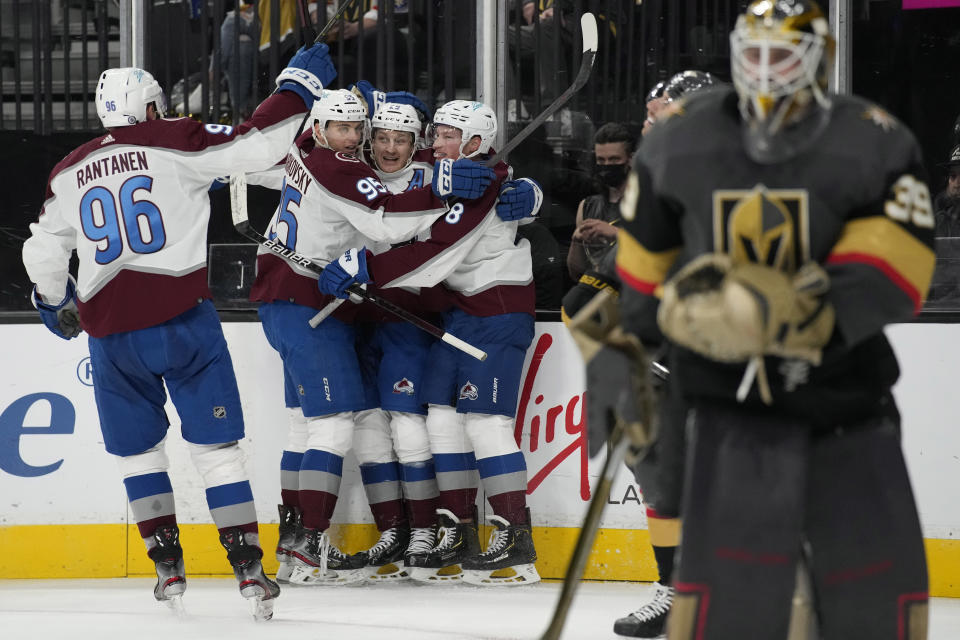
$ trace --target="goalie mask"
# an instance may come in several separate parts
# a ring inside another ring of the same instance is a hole
[[[378,107],[372,119],[371,148],[373,152],[374,165],[379,169],[393,173],[403,169],[410,165],[414,154],[421,146],[421,137],[422,125],[416,109],[412,105],[395,103],[385,103]],[[409,154],[402,166],[397,169],[388,169],[380,166],[377,157],[377,152],[373,150],[378,130],[403,132],[412,134],[412,142]]]
[[[319,125],[319,134],[315,127],[313,136],[317,144],[325,148],[331,148],[324,133],[328,123],[332,121],[345,122],[364,122],[362,137],[358,144],[358,149],[362,147],[369,134],[369,123],[365,107],[358,97],[350,91],[345,89],[337,90],[323,90],[319,99],[314,102],[310,112],[310,120],[313,125]]]
[[[730,38],[733,83],[738,94],[741,114],[748,126],[746,131],[747,151],[758,162],[775,162],[795,155],[805,142],[809,143],[826,124],[829,113],[830,101],[827,94],[828,70],[834,48],[827,21],[818,5],[811,0],[754,0],[738,19]]]
[[[142,69],[131,67],[107,69],[101,74],[97,84],[96,97],[97,113],[104,127],[109,128],[133,125],[147,120],[147,108],[150,103],[154,104],[158,117],[163,117],[166,109],[166,98],[160,86],[150,73]]]
[[[490,153],[498,128],[496,114],[489,106],[479,102],[463,100],[453,100],[445,104],[436,111],[433,122],[428,131],[428,144],[432,143],[436,133],[436,125],[446,125],[461,130],[460,157],[471,157],[480,154]],[[477,150],[468,155],[464,156],[463,150],[467,144],[474,136],[480,136],[480,144]]]

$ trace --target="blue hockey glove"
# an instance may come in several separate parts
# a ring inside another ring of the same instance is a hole
[[[432,185],[433,193],[442,199],[454,196],[466,199],[480,198],[495,177],[493,170],[471,160],[464,158],[455,161],[446,157],[435,164]]]
[[[78,309],[76,303],[76,290],[74,282],[71,276],[68,280],[65,295],[58,305],[50,305],[43,302],[35,286],[32,293],[32,302],[39,312],[45,326],[56,335],[64,339],[70,339],[76,337],[81,331]]]
[[[412,93],[405,91],[394,91],[385,93],[384,102],[389,103],[407,104],[414,107],[420,114],[421,122],[430,122],[432,119],[432,112],[422,100]]]
[[[367,110],[367,114],[368,118],[372,118],[378,107],[382,104],[386,102],[386,94],[378,90],[368,81],[364,80],[360,80],[355,84],[350,86],[350,90],[363,102]]]
[[[338,259],[325,267],[319,278],[318,287],[321,293],[335,296],[339,298],[349,298],[346,288],[355,283],[364,284],[371,281],[367,268],[367,252],[365,248],[358,249],[349,249]]]
[[[501,188],[496,207],[496,213],[503,221],[513,221],[536,216],[540,209],[543,199],[543,193],[539,183],[529,178],[504,182]]]
[[[278,91],[288,90],[297,93],[303,100],[309,110],[312,106],[314,101],[319,98],[324,87],[329,86],[336,77],[337,72],[330,57],[327,45],[323,44],[315,44],[309,47],[301,47],[293,56],[284,70],[277,76],[276,83]]]

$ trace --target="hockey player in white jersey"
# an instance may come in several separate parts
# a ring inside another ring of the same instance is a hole
[[[344,584],[364,578],[365,557],[348,556],[331,544],[327,532],[339,492],[343,459],[353,444],[354,424],[359,414],[378,406],[372,386],[363,378],[355,349],[355,320],[363,305],[344,305],[314,330],[307,321],[334,298],[319,293],[314,273],[298,269],[267,250],[258,255],[258,275],[251,291],[251,300],[262,302],[259,312],[268,341],[279,352],[284,364],[285,402],[292,415],[290,436],[281,464],[284,507],[301,514],[302,532],[292,543],[283,540],[278,553],[294,560],[289,581],[302,584]],[[389,244],[411,238],[448,210],[445,202],[433,194],[428,186],[396,195],[390,194],[370,167],[359,158],[369,125],[365,108],[352,92],[340,90],[324,92],[311,109],[310,130],[298,138],[287,157],[280,204],[266,233],[272,238],[279,237],[285,246],[320,262],[335,259],[348,247],[370,241]],[[468,160],[455,169],[453,192],[463,197],[476,196],[489,185],[493,172]],[[387,529],[405,519],[401,508],[386,512],[378,525]]]
[[[207,284],[206,243],[209,214],[208,186],[215,177],[237,170],[262,170],[281,159],[306,109],[336,73],[324,44],[298,51],[277,79],[278,91],[259,106],[250,119],[237,128],[218,124],[204,125],[190,119],[164,119],[165,96],[151,74],[139,68],[106,69],[98,80],[96,95],[97,113],[108,132],[79,147],[56,165],[50,176],[43,208],[23,248],[23,261],[34,286],[33,300],[45,325],[61,338],[73,338],[83,329],[88,333],[95,394],[106,450],[118,458],[132,513],[158,573],[155,599],[178,604],[187,582],[164,443],[169,423],[164,408],[167,388],[182,420],[181,432],[206,487],[206,500],[244,597],[252,600],[256,617],[269,618],[279,587],[263,575],[257,520],[252,493],[237,442],[244,434],[243,414],[231,361]],[[73,249],[80,259],[76,282],[67,271]]]
[[[423,240],[379,254],[353,249],[326,268],[319,281],[321,292],[341,296],[352,282],[372,282],[382,287],[445,286],[433,290],[434,304],[446,307],[444,327],[488,352],[485,363],[462,357],[441,343],[434,344],[429,355],[430,366],[421,397],[429,406],[426,422],[440,491],[441,539],[429,552],[408,555],[406,562],[414,578],[433,583],[460,578],[479,585],[514,585],[538,582],[526,500],[526,464],[512,433],[523,360],[533,336],[534,296],[529,242],[516,242],[516,222],[507,222],[496,216],[495,205],[501,183],[508,177],[508,167],[502,162],[495,167],[497,178],[476,201],[454,203],[447,214],[437,220]],[[448,103],[435,113],[433,151],[440,173],[433,176],[432,183],[440,186],[448,179],[446,173],[457,160],[489,154],[497,127],[494,111],[481,103],[459,100]],[[476,470],[495,514],[490,519],[497,526],[486,551],[481,554],[478,540],[475,503],[477,493]],[[463,573],[450,575],[446,568],[461,565]]]

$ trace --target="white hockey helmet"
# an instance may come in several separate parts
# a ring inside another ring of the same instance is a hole
[[[410,132],[414,134],[415,139],[420,136],[422,125],[417,111],[412,105],[396,103],[384,103],[378,107],[372,119],[371,125],[373,129],[383,129]]]
[[[146,110],[150,102],[154,104],[159,117],[163,117],[166,107],[166,98],[159,84],[150,73],[142,69],[133,67],[107,69],[103,72],[98,81],[96,93],[96,105],[98,114],[105,128],[128,126],[147,120]]]
[[[489,106],[479,102],[464,100],[453,100],[443,105],[435,112],[431,132],[431,139],[435,125],[447,125],[458,129],[462,132],[460,150],[460,155],[463,156],[463,150],[467,143],[475,136],[479,136],[481,140],[480,145],[477,150],[466,157],[471,157],[478,154],[487,153],[491,150],[498,128],[496,114]]]
[[[358,122],[364,122],[363,135],[360,143],[361,147],[368,137],[369,129],[366,108],[357,96],[350,91],[345,89],[330,90],[324,89],[319,98],[314,102],[310,112],[310,120],[312,125],[319,124],[321,136],[329,121]],[[315,130],[314,135],[316,142],[322,146],[329,148],[326,139],[318,138]]]

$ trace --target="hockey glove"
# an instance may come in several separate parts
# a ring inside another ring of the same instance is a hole
[[[829,280],[825,271],[815,263],[806,264],[792,277],[776,269],[751,263],[734,264],[728,255],[708,254],[693,260],[666,283],[658,315],[658,323],[664,334],[674,342],[711,359],[723,362],[744,362],[764,354],[803,360],[815,365],[820,363],[822,349],[831,338],[834,326],[834,309],[822,296],[829,289]]]
[[[386,103],[408,104],[420,112],[420,118],[422,122],[429,122],[432,118],[431,111],[423,101],[412,93],[405,91],[394,91],[385,93],[376,89],[369,81],[360,80],[349,89],[363,101],[367,109],[368,117],[372,118],[379,106]]]
[[[589,454],[592,458],[603,448],[618,422],[624,423],[634,451],[648,445],[656,435],[656,399],[650,371],[650,358],[636,336],[624,332],[620,325],[616,293],[608,289],[601,291],[570,320],[568,326],[585,362],[587,385],[586,398]]]
[[[329,55],[329,50],[326,44],[315,44],[309,47],[301,47],[290,60],[287,67],[277,76],[276,83],[278,91],[288,90],[297,93],[303,100],[308,110],[311,108],[315,100],[319,98],[324,87],[329,86],[336,77],[337,72]]]
[[[376,89],[369,81],[361,80],[355,84],[350,86],[350,91],[356,95],[363,103],[367,111],[368,118],[372,118],[379,106],[386,102],[385,93]]]
[[[504,182],[501,188],[496,207],[497,214],[503,221],[512,221],[530,217],[535,217],[539,212],[543,199],[543,193],[539,183],[529,178],[521,178],[521,179]]]
[[[43,301],[35,286],[32,293],[32,302],[39,312],[45,326],[56,335],[64,339],[72,339],[81,333],[79,314],[76,302],[76,290],[75,283],[72,277],[68,277],[65,296],[57,305],[49,305]]]
[[[365,284],[371,281],[367,268],[367,251],[364,247],[360,249],[349,249],[340,258],[324,267],[323,271],[320,275],[318,283],[319,289],[322,293],[345,299],[351,296],[346,290],[353,283]]]
[[[433,193],[443,200],[452,196],[468,199],[474,199],[482,196],[485,191],[495,177],[493,170],[471,160],[463,158],[455,161],[446,157],[435,164],[432,185]]]

